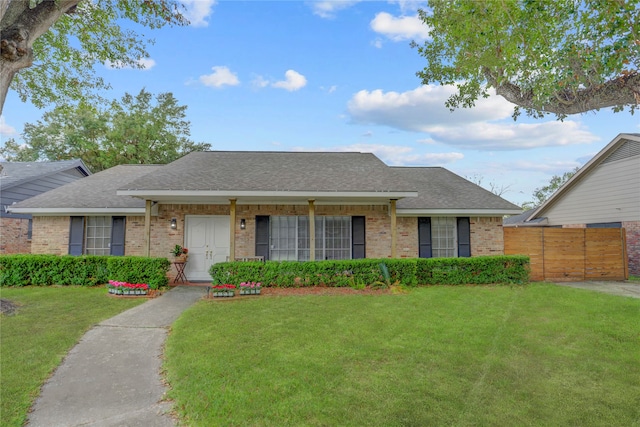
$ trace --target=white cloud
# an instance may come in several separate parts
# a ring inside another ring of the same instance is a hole
[[[417,15],[413,16],[405,16],[395,17],[388,13],[380,11],[370,23],[371,28],[376,32],[384,35],[394,41],[399,41],[415,39],[420,40],[425,40],[429,38],[429,28],[420,19]]]
[[[485,150],[511,150],[530,149],[544,147],[553,147],[591,143],[599,140],[599,138],[586,130],[582,129],[581,124],[575,121],[565,120],[564,122],[552,121],[533,123],[470,123],[464,127],[434,126],[429,131],[430,135],[439,142],[460,147]]]
[[[228,67],[222,66],[212,66],[213,73],[206,75],[201,75],[198,80],[203,84],[207,86],[218,88],[226,85],[231,86],[235,86],[241,84],[236,74],[230,71]]]
[[[284,89],[288,91],[296,91],[307,85],[306,77],[301,74],[293,70],[287,70],[285,74],[285,80],[272,83],[272,87],[280,88]]]
[[[431,166],[449,164],[464,158],[463,154],[458,152],[442,153],[418,153],[414,152],[414,148],[407,146],[376,144],[368,144],[360,143],[346,146],[332,147],[324,147],[320,148],[314,147],[309,148],[305,147],[296,147],[292,151],[312,151],[335,152],[355,152],[372,153],[389,165],[395,166],[416,165],[422,166],[427,165]]]
[[[0,116],[0,135],[7,137],[9,137],[17,135],[16,129],[6,123],[4,116]]]
[[[147,58],[142,58],[137,61],[140,67],[135,69],[150,70],[152,68],[156,65],[155,59]],[[116,62],[106,61],[104,65],[108,68],[113,69],[134,69],[134,68],[128,65],[125,65],[120,62]]]
[[[252,84],[254,87],[261,88],[267,87],[270,84],[269,81],[262,76],[258,75],[252,80]]]
[[[427,143],[444,143],[452,146],[483,150],[514,150],[541,147],[591,143],[599,139],[582,127],[580,123],[572,120],[529,123],[515,123],[510,119],[514,106],[502,98],[493,94],[488,98],[479,99],[474,108],[461,108],[451,112],[444,105],[445,101],[456,89],[452,86],[442,86],[428,85],[404,93],[362,90],[355,94],[348,103],[347,109],[354,123],[383,125],[402,130],[426,133],[429,137],[420,142]]]
[[[196,27],[208,27],[208,19],[212,13],[212,7],[217,4],[216,0],[181,0],[185,7],[186,7],[185,16],[189,21],[191,26]]]
[[[337,12],[344,9],[348,8],[358,3],[361,0],[329,0],[325,1],[315,1],[307,2],[313,11],[314,14],[319,16],[323,18],[334,18]]]

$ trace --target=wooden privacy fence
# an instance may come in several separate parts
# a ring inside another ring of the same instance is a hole
[[[551,281],[619,280],[628,280],[628,261],[626,253],[625,228],[555,228],[533,227],[504,227],[504,233],[505,255],[529,255],[531,262],[531,280],[536,281],[544,280]]]

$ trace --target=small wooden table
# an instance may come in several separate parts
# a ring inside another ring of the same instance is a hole
[[[173,283],[177,283],[179,280],[182,284],[186,281],[186,277],[184,272],[187,261],[182,261],[184,262],[173,262],[173,264],[176,268],[177,274],[173,282]]]

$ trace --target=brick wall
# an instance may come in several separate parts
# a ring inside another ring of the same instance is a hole
[[[470,217],[470,224],[471,256],[504,255],[504,238],[502,226],[503,217]]]
[[[622,223],[622,227],[626,229],[626,234],[627,250],[629,269],[629,274],[637,276],[640,276],[640,221],[627,221]]]
[[[32,244],[31,251],[35,254],[48,254],[63,255],[68,254],[70,216],[55,217],[43,216],[34,216],[32,228]]]
[[[189,205],[175,204],[158,206],[158,216],[151,216],[151,256],[173,258],[169,252],[176,244],[184,245],[185,215],[229,215],[229,205]],[[366,216],[366,254],[368,258],[385,258],[390,256],[391,237],[388,207],[372,205],[358,206],[321,206],[316,206],[316,216],[334,215],[339,216]],[[255,215],[308,215],[308,205],[237,205],[236,210],[236,257],[255,256]],[[69,216],[66,217],[34,217],[32,252],[37,253],[68,254]],[[493,255],[503,254],[502,218],[498,217],[470,217],[472,256]],[[418,257],[418,236],[417,217],[398,217],[397,222],[398,231],[396,249],[398,257],[409,258]],[[126,222],[126,255],[144,255],[144,216],[128,216]],[[177,230],[170,229],[171,218],[177,218]],[[240,229],[240,220],[245,218],[246,226],[245,230]]]
[[[28,239],[28,231],[29,219],[13,218],[0,218],[0,254],[27,254],[31,252],[31,240]]]

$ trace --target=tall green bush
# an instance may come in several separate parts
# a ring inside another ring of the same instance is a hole
[[[397,283],[406,286],[414,286],[438,284],[447,285],[513,283],[524,283],[529,281],[529,258],[522,256],[491,256],[471,258],[394,259],[369,259],[307,262],[288,261],[246,262],[230,262],[214,264],[209,270],[214,284],[228,283],[237,285],[244,281],[262,282],[265,286],[290,287],[317,286],[345,287],[350,286],[359,287],[385,281],[381,268],[381,263],[387,267],[390,284]]]
[[[93,286],[106,283],[110,280],[126,281],[133,283],[147,283],[152,288],[164,287],[168,282],[167,273],[170,267],[170,261],[164,258],[95,256],[88,255],[84,256],[30,255],[18,254],[20,255],[6,255],[0,256],[0,286],[33,286],[68,285]]]

